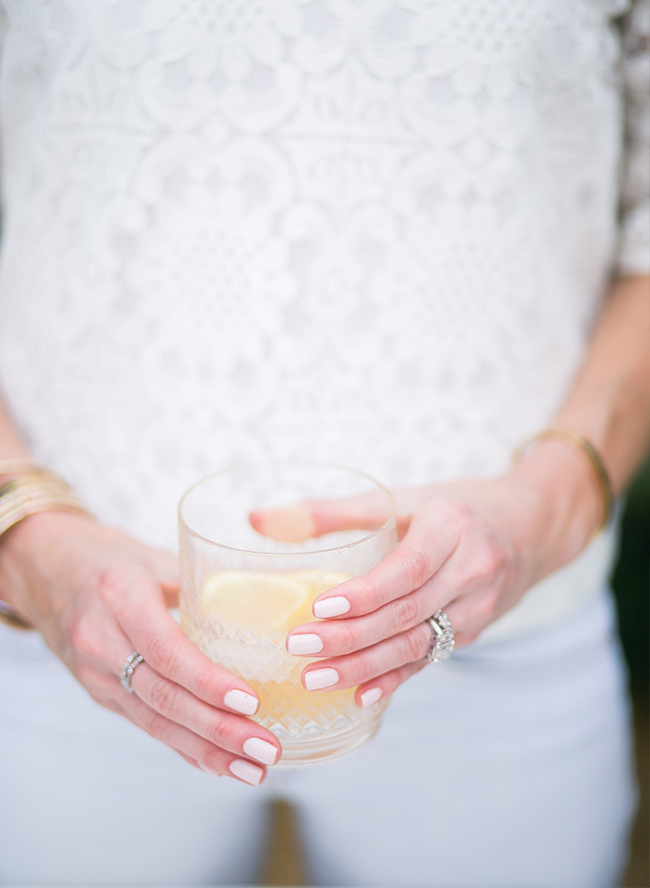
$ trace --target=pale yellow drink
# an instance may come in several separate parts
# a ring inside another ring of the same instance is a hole
[[[202,586],[200,597],[200,613],[189,614],[183,610],[183,627],[190,638],[208,657],[249,682],[258,693],[262,705],[255,719],[272,730],[282,739],[304,734],[315,735],[319,727],[324,731],[331,730],[337,719],[346,724],[361,713],[354,702],[354,688],[334,691],[306,691],[301,681],[301,672],[311,660],[286,653],[286,635],[296,626],[314,621],[311,604],[321,593],[349,579],[346,574],[309,570],[276,573],[256,571],[223,570],[208,578]]]
[[[282,459],[246,463],[219,471],[197,482],[183,496],[179,505],[181,584],[180,592],[181,622],[188,637],[213,661],[250,683],[260,697],[261,707],[256,719],[280,739],[283,752],[277,767],[305,767],[351,754],[365,745],[379,728],[386,700],[360,709],[354,701],[355,689],[306,691],[300,679],[306,665],[326,659],[290,656],[285,649],[287,636],[296,626],[317,623],[312,613],[312,602],[324,592],[353,577],[367,575],[396,545],[396,503],[388,490],[368,476],[340,466],[308,460]],[[313,536],[313,522],[306,504],[324,501],[351,503],[369,495],[376,513],[371,526],[364,516],[361,527],[347,526],[354,517],[347,514],[342,530],[335,529]]]

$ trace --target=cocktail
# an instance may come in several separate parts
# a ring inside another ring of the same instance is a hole
[[[185,494],[179,506],[181,574],[181,623],[188,637],[212,660],[248,681],[256,690],[262,703],[255,718],[279,737],[284,751],[278,767],[301,767],[350,754],[366,743],[377,732],[385,701],[360,709],[354,701],[354,689],[308,692],[301,682],[301,672],[312,660],[287,654],[286,636],[294,626],[315,621],[311,605],[321,593],[353,577],[364,575],[396,546],[395,503],[389,491],[367,475],[337,466],[304,460],[273,460],[232,467],[201,480]],[[349,520],[342,522],[347,529],[324,532],[310,524],[308,502],[334,501],[351,505]],[[372,498],[374,520],[364,519],[364,527],[355,527],[353,503]],[[267,515],[262,533],[255,529],[254,515]]]

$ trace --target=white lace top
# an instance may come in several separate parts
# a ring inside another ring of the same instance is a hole
[[[647,70],[648,3],[603,0],[2,0],[6,20],[0,86],[4,226],[0,276],[0,378],[11,408],[37,459],[65,475],[98,515],[158,544],[174,545],[176,502],[184,488],[202,474],[235,461],[269,455],[310,455],[362,468],[393,485],[499,472],[520,440],[549,423],[583,357],[586,338],[615,262],[624,271],[643,271],[648,266],[647,123],[642,121]],[[604,540],[534,591],[490,632],[509,632],[560,616],[597,587],[608,565]],[[624,103],[629,108],[626,161],[621,160]]]

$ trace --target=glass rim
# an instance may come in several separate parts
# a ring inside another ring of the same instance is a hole
[[[236,463],[202,477],[192,484],[182,495],[177,508],[179,524],[188,534],[197,539],[219,548],[244,554],[273,558],[302,557],[325,554],[355,547],[374,538],[387,529],[397,518],[397,501],[391,490],[384,484],[365,472],[337,463],[299,458],[270,458]],[[199,533],[191,527],[183,515],[183,506],[188,496],[201,485],[207,481],[235,470],[259,466],[269,466],[274,464],[300,464],[341,470],[365,479],[387,494],[390,505],[390,514],[380,527],[352,542],[323,549],[311,549],[304,551],[263,552],[254,549],[237,547],[217,542]]]

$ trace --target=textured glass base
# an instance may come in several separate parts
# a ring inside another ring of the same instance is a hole
[[[269,635],[220,623],[214,619],[208,619],[192,601],[182,600],[181,604],[182,626],[189,638],[213,661],[249,682],[259,695],[261,706],[254,720],[273,732],[282,743],[283,755],[276,768],[298,768],[338,759],[353,753],[366,744],[378,730],[382,713],[388,703],[382,701],[361,710],[354,701],[354,689],[309,692],[300,681],[302,671],[311,660],[286,654],[284,634],[277,632]]]
[[[327,763],[347,757],[361,749],[372,739],[379,729],[381,718],[385,705],[377,704],[368,710],[359,710],[375,716],[371,719],[365,719],[359,724],[344,731],[291,741],[282,738],[283,752],[281,760],[275,765],[273,769],[296,769]]]

